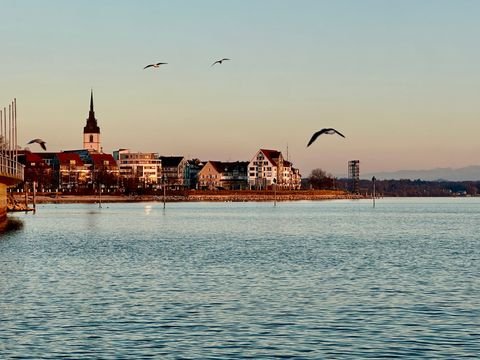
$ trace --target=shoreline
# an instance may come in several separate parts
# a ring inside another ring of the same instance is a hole
[[[292,201],[302,201],[306,200],[315,201],[330,200],[353,199],[364,199],[366,196],[351,194],[341,191],[332,191],[310,190],[308,191],[278,191],[276,195],[271,191],[230,191],[226,192],[220,191],[193,191],[173,193],[166,195],[165,202],[243,202]],[[89,203],[118,203],[141,202],[163,202],[163,195],[102,195],[100,199],[98,195],[37,194],[35,197],[36,204]],[[25,193],[15,193],[11,197],[12,201],[9,207],[9,211],[26,211],[25,197]],[[33,201],[33,196],[28,193],[28,207],[31,208]]]

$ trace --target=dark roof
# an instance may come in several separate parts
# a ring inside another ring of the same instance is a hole
[[[246,171],[248,167],[249,162],[247,161],[226,162],[218,161],[209,161],[217,172],[220,173],[238,171]]]
[[[30,163],[44,163],[43,158],[39,155],[35,153],[32,153],[29,152],[25,153],[25,159],[27,164]]]
[[[164,156],[160,156],[160,160],[162,161],[162,166],[163,168],[168,167],[178,167],[181,162],[184,158],[183,156],[168,156],[170,157]]]
[[[56,154],[57,157],[60,164],[61,165],[69,165],[69,164],[71,160],[75,160],[76,164],[76,166],[83,166],[84,164],[79,155],[80,154],[74,153],[69,153],[61,152]]]
[[[40,166],[44,165],[47,166],[42,157],[39,153],[33,153],[29,151],[23,150],[19,151],[18,152],[18,156],[19,162],[29,167],[31,163],[35,163],[35,166]]]
[[[117,164],[115,160],[111,154],[99,153],[90,153],[90,157],[94,166],[103,166],[106,161],[107,161],[109,166],[116,166]]]

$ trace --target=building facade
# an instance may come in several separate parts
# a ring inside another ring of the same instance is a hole
[[[132,152],[128,149],[121,149],[113,152],[113,157],[117,163],[119,170],[120,182],[128,181],[136,183],[136,187],[150,187],[159,184],[161,179],[162,167],[161,161],[158,156],[158,153],[154,153]]]
[[[249,163],[248,161],[227,162],[215,161],[208,161],[198,173],[198,181],[199,189],[212,190],[218,190],[222,189],[229,190],[243,190],[248,188],[248,176],[247,171]]]
[[[249,163],[248,170],[248,183],[250,188],[259,190],[271,187],[275,183],[280,185],[283,180],[283,155],[278,150],[259,149]]]
[[[57,158],[57,162],[58,186],[60,191],[71,192],[77,192],[86,189],[91,179],[91,174],[88,168],[77,153],[71,152],[61,152],[56,154]]]
[[[291,162],[285,160],[281,152],[276,150],[259,149],[249,163],[248,168],[248,182],[249,188],[258,190],[272,188],[273,184],[276,184],[277,188],[284,189],[300,189],[301,185],[301,176],[299,171],[293,167]]]
[[[90,167],[92,183],[97,186],[101,186],[108,191],[114,190],[119,187],[119,168],[116,161],[111,154],[97,153],[92,152],[90,155],[91,167]]]
[[[166,181],[171,189],[184,189],[190,187],[190,174],[189,172],[190,168],[188,162],[185,157],[181,156],[161,156],[160,158],[162,166],[162,176],[166,176]]]

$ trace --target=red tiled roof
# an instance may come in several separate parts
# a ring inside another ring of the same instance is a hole
[[[71,160],[75,161],[76,166],[84,166],[84,164],[80,157],[78,153],[71,153],[61,152],[56,154],[59,161],[60,165],[69,165]]]
[[[273,165],[278,166],[276,159],[278,159],[281,153],[280,152],[276,150],[260,149],[260,150],[267,158]]]
[[[115,160],[111,154],[99,153],[91,153],[90,156],[92,160],[93,165],[96,166],[101,166],[105,165],[105,162],[108,162],[107,166],[116,166],[117,164]]]
[[[34,163],[35,163],[38,165],[44,162],[42,157],[35,153],[27,152],[25,152],[25,160],[27,164]]]

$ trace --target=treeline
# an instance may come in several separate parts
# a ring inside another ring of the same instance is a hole
[[[418,180],[403,179],[399,180],[376,180],[375,185],[377,195],[381,196],[400,197],[423,197],[462,196],[475,196],[480,194],[480,181],[464,181],[460,182],[448,181],[430,181]],[[373,190],[373,183],[369,180],[359,180],[359,192],[362,194],[371,194]],[[351,189],[352,183],[347,179],[338,179],[336,182],[338,189]]]
[[[403,179],[399,180],[376,180],[375,184],[376,194],[379,196],[404,197],[419,197],[423,196],[428,197],[455,196],[473,196],[480,195],[480,181],[431,181]],[[304,189],[345,190],[351,192],[357,192],[362,195],[371,195],[373,191],[373,182],[370,180],[359,180],[355,185],[351,179],[338,179],[321,169],[317,168],[312,171],[309,177],[302,180],[302,186]]]

